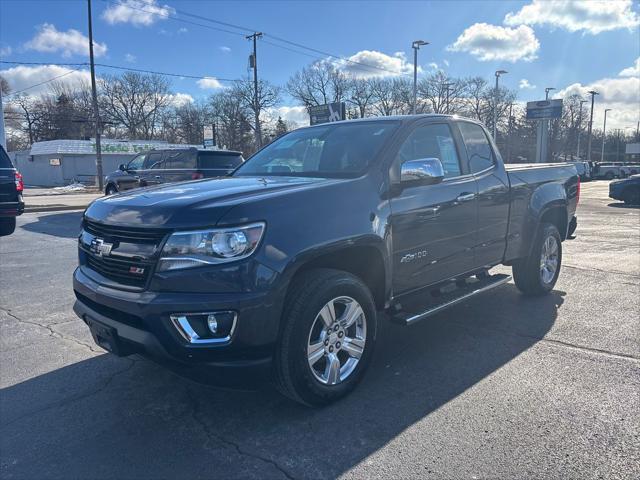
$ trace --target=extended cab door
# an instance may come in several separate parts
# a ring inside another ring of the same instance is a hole
[[[464,170],[461,160],[460,149],[448,122],[438,123],[425,122],[415,127],[399,148],[394,167],[398,168],[404,161],[425,158],[437,158],[442,162],[445,172],[445,179],[439,184],[406,187],[390,201],[393,257],[393,288],[396,296],[464,273],[474,268],[473,247],[476,240],[477,216],[477,188],[475,178]]]
[[[490,139],[486,131],[481,125],[466,121],[456,121],[466,148],[467,168],[475,177],[478,187],[478,231],[477,242],[475,246],[475,259],[477,267],[489,267],[502,262],[506,246],[510,204],[510,192],[508,178],[502,160]]]

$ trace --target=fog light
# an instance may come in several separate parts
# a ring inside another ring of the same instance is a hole
[[[235,329],[237,318],[236,312],[230,311],[217,311],[215,312],[193,313],[171,314],[170,318],[173,325],[181,336],[191,344],[222,343],[230,341]]]
[[[218,333],[218,323],[216,318],[215,315],[211,314],[207,316],[207,324],[210,331],[214,335]]]

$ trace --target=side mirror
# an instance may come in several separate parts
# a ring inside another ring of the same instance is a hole
[[[127,166],[124,164],[120,164],[119,167],[118,167],[120,171],[127,171]]]
[[[422,159],[418,159],[405,161],[401,166],[401,183],[426,185],[438,183],[444,179],[444,170],[441,161],[436,158],[424,158]]]

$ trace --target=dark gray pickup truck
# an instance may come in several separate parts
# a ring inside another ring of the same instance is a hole
[[[563,242],[576,230],[575,213],[579,196],[579,177],[571,164],[505,166],[486,129],[477,122],[444,115],[420,115],[339,122],[300,129],[285,135],[256,153],[227,178],[195,181],[136,190],[97,200],[86,209],[79,241],[79,266],[74,274],[75,311],[89,326],[97,344],[118,355],[140,354],[189,366],[270,368],[280,391],[295,400],[310,405],[324,405],[348,393],[364,375],[373,355],[379,317],[408,326],[448,307],[507,282],[511,276],[488,272],[494,265],[512,265],[516,286],[526,295],[546,294],[553,288],[560,272]]]

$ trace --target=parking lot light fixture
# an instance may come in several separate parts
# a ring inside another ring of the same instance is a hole
[[[494,141],[498,142],[496,136],[497,134],[497,120],[498,98],[498,89],[499,77],[504,74],[507,74],[508,72],[504,70],[499,70],[495,72],[495,89],[494,98],[493,121],[493,135]]]
[[[604,162],[604,153],[606,141],[606,129],[607,113],[613,109],[605,109],[604,112],[604,118],[603,133],[603,137],[601,155],[601,162]]]
[[[416,115],[417,107],[417,57],[418,51],[421,46],[425,46],[430,43],[422,40],[417,40],[412,42],[412,47],[414,51],[414,67],[413,90],[413,98],[412,113]]]

